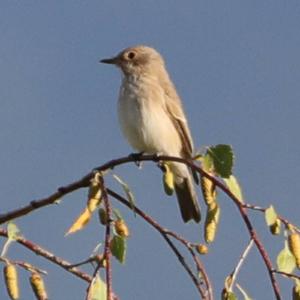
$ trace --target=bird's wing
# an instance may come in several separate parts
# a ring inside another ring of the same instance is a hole
[[[167,98],[165,104],[166,110],[170,117],[174,125],[179,133],[182,143],[182,148],[183,156],[187,158],[191,158],[193,154],[193,143],[190,131],[188,125],[186,117],[182,107],[181,101],[179,97],[176,92],[175,87],[170,83],[164,88]]]

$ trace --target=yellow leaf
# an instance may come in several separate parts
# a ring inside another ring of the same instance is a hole
[[[106,298],[106,289],[107,291],[106,283],[101,279],[99,275],[97,275],[93,280],[89,288],[88,294],[87,296],[87,300],[105,300]]]
[[[69,229],[65,235],[65,236],[78,231],[82,229],[87,225],[90,220],[92,215],[91,211],[87,208],[85,208],[85,209],[76,220]]]
[[[242,193],[241,188],[236,177],[234,175],[230,175],[229,178],[223,178],[228,188],[237,199],[242,203],[244,202]]]
[[[96,172],[93,179],[91,180],[88,193],[88,202],[94,199],[94,201],[92,202],[100,204],[102,195],[102,188],[100,179],[102,175],[101,174],[100,172]]]
[[[277,214],[273,206],[271,205],[270,207],[266,209],[265,214],[265,219],[268,226],[270,226],[274,224],[276,222],[277,218]]]
[[[273,206],[271,205],[270,207],[265,210],[265,218],[266,222],[269,227],[270,230],[273,235],[277,235],[280,234],[281,226],[281,222]]]
[[[287,240],[286,242],[285,240],[285,245],[283,249],[280,252],[277,257],[277,264],[278,270],[283,272],[292,273],[296,265],[295,260],[295,259],[288,246]]]
[[[99,206],[101,202],[102,192],[100,181],[101,173],[97,172],[94,177],[91,181],[89,189],[88,196],[87,205],[84,211],[83,211],[72,225],[65,235],[70,235],[68,234],[74,233],[84,228],[89,222],[91,218],[93,213]]]

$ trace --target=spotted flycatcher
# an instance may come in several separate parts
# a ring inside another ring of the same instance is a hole
[[[145,152],[151,154],[159,154],[191,159],[193,151],[193,142],[181,101],[171,80],[165,67],[164,61],[160,54],[154,49],[146,46],[137,46],[128,48],[120,52],[117,56],[107,59],[100,60],[102,63],[113,64],[121,69],[123,76],[119,97],[118,106],[118,112],[121,128],[130,145],[135,149],[141,152]],[[185,164],[173,162],[169,164],[174,175],[175,190],[183,220],[186,222],[192,219],[199,223],[200,219],[200,211],[191,173]]]

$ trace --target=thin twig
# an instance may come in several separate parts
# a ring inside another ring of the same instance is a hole
[[[92,279],[92,277],[86,273],[83,272],[77,268],[73,268],[71,263],[57,256],[56,256],[52,253],[36,244],[31,241],[28,240],[23,237],[16,237],[16,242],[22,245],[31,251],[40,256],[41,256],[55,264],[61,267],[67,271],[89,283]],[[0,229],[0,236],[7,237],[7,231],[1,228]]]
[[[107,300],[112,300],[112,279],[111,258],[111,252],[110,248],[111,236],[111,230],[112,210],[111,205],[108,197],[108,193],[104,183],[103,177],[101,177],[102,193],[102,199],[103,199],[107,217],[108,222],[106,224],[105,237],[104,254],[106,265],[105,264],[106,273],[107,295]],[[97,264],[100,266],[100,263]]]
[[[275,270],[274,268],[273,273],[275,273],[285,276],[296,279],[300,280],[300,276],[295,274],[285,272],[277,270]]]
[[[231,281],[229,286],[229,290],[232,290],[232,288],[234,284],[238,273],[244,261],[252,247],[254,243],[253,239],[250,239],[250,240],[247,246],[241,256],[238,262],[238,263],[235,268],[231,274]]]
[[[5,263],[11,263],[9,264],[17,265],[22,268],[26,270],[32,272],[36,272],[45,275],[47,275],[47,271],[43,270],[32,265],[27,262],[18,260],[13,260],[1,257],[0,256],[0,261],[3,261]]]
[[[190,248],[186,245],[190,244],[183,238],[176,234],[164,228],[152,218],[139,208],[135,204],[134,211],[159,232],[166,241],[173,251],[182,265],[185,269],[191,278],[200,294],[203,299],[213,299],[211,291],[212,291],[209,280],[208,281],[208,276],[205,271],[201,264],[197,264],[198,271],[201,273],[202,277],[206,279],[206,290],[203,289],[197,277],[193,272],[186,262],[184,258],[173,243],[168,236],[169,235],[175,238],[182,243],[189,249]],[[113,191],[108,188],[107,191],[109,195],[110,195],[128,207],[132,209],[132,204],[124,198],[117,193]],[[207,290],[209,294],[209,298],[205,295]]]
[[[285,224],[286,228],[287,227],[291,225],[292,225],[293,229],[299,233],[300,233],[300,229],[294,224],[290,222],[290,221],[279,215],[277,215],[277,218],[282,221],[281,222]],[[255,205],[247,204],[243,204],[244,207],[250,209],[258,211],[265,213],[265,211],[268,209],[266,208]]]

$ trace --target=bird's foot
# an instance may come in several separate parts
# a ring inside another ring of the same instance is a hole
[[[129,157],[133,159],[133,161],[139,169],[140,168],[142,167],[142,162],[140,160],[144,153],[145,152],[136,152],[138,153],[133,153],[129,154]]]
[[[154,157],[157,161],[157,165],[164,173],[166,169],[164,165],[165,164],[164,161],[160,160],[158,160],[159,158],[159,156],[163,155],[163,153],[157,152],[153,154]]]

